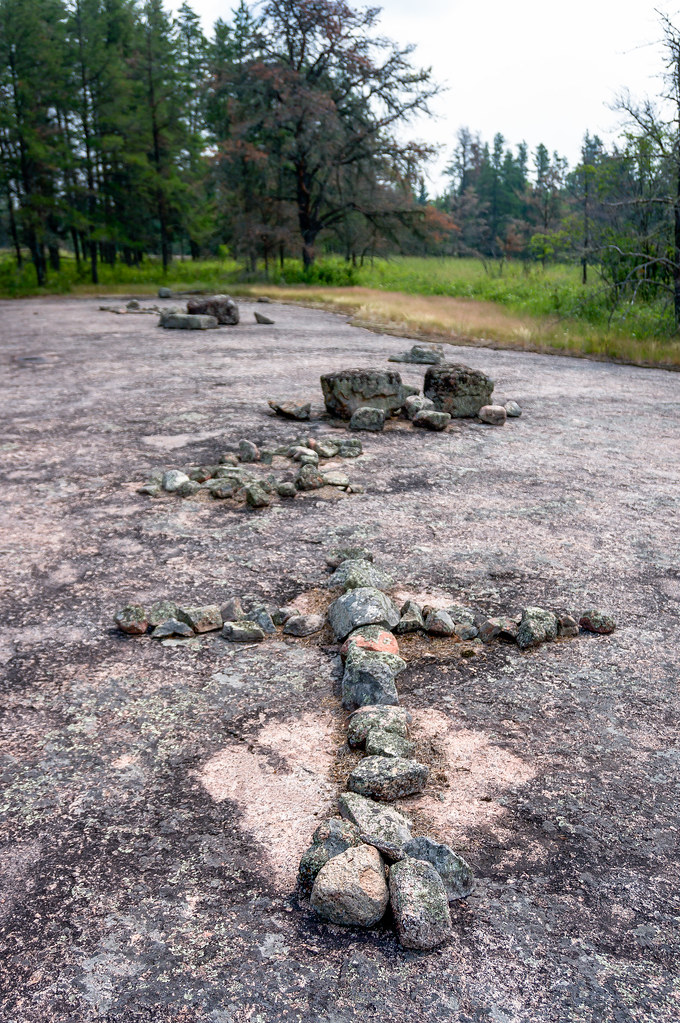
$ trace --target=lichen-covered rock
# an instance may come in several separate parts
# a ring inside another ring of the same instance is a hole
[[[154,603],[151,607],[148,614],[148,621],[150,626],[156,627],[170,619],[178,617],[179,607],[174,601],[168,600],[162,600]]]
[[[303,855],[300,861],[298,875],[298,884],[303,892],[310,892],[315,879],[321,869],[328,860],[349,848],[360,845],[359,829],[354,824],[341,818],[330,818],[319,825],[313,834],[312,843]]]
[[[304,403],[292,401],[288,401],[278,402],[273,400],[269,400],[268,405],[276,414],[284,418],[301,421],[310,420],[311,404],[308,402]]]
[[[503,405],[483,405],[478,412],[478,416],[481,421],[487,424],[497,426],[505,424],[507,416],[506,410]]]
[[[322,473],[324,484],[337,487],[343,489],[349,487],[351,482],[349,476],[341,470],[331,470]]]
[[[283,632],[288,635],[299,637],[303,637],[314,634],[322,630],[325,624],[325,620],[323,616],[319,614],[299,614],[291,617],[287,620],[283,628]]]
[[[389,883],[390,899],[400,942],[405,948],[428,949],[438,946],[451,935],[452,927],[447,895],[444,885],[436,870],[429,862],[407,857],[391,866]]]
[[[372,756],[410,758],[415,748],[415,743],[408,739],[393,732],[378,728],[372,728],[366,738],[365,749],[367,755]]]
[[[557,618],[554,613],[537,607],[528,607],[523,610],[517,634],[517,644],[522,649],[536,646],[543,642],[555,640],[557,633]]]
[[[239,487],[239,483],[231,479],[221,478],[210,479],[201,485],[202,489],[207,491],[215,500],[227,499],[232,498]]]
[[[484,643],[488,643],[495,639],[507,642],[516,642],[519,626],[519,622],[513,618],[507,616],[491,617],[483,621],[480,626],[478,632],[479,637]]]
[[[304,463],[301,467],[295,479],[295,485],[299,491],[309,491],[319,489],[325,485],[323,477],[319,472],[316,466],[309,463]]]
[[[350,717],[348,724],[348,743],[351,748],[358,748],[364,744],[370,731],[374,729],[390,732],[405,738],[408,736],[408,726],[411,720],[411,715],[401,707],[378,705],[367,705],[355,711]]]
[[[348,790],[369,798],[391,801],[421,792],[425,786],[429,773],[429,768],[417,761],[401,757],[367,756],[350,773],[347,785]]]
[[[218,321],[216,317],[208,315],[195,315],[178,312],[174,310],[160,312],[159,326],[166,329],[201,330],[216,328],[218,327]]]
[[[599,634],[609,634],[613,632],[616,627],[615,618],[599,609],[589,609],[583,613],[579,620],[579,624],[584,630]]]
[[[147,632],[149,624],[148,617],[145,608],[138,604],[128,604],[114,615],[114,621],[120,631],[132,635],[141,635]]]
[[[361,560],[371,562],[374,560],[374,555],[368,548],[358,546],[354,547],[345,547],[334,551],[326,557],[326,565],[332,570],[336,570],[344,561],[351,560]]]
[[[331,416],[348,420],[357,409],[366,406],[381,409],[388,413],[401,408],[412,389],[403,385],[399,373],[391,370],[350,369],[322,375],[321,383],[326,409]]]
[[[394,629],[395,633],[400,634],[405,634],[420,631],[424,631],[425,626],[420,606],[415,601],[407,600],[401,608],[400,619]]]
[[[419,394],[409,396],[405,401],[402,411],[408,419],[412,421],[418,412],[423,411],[434,410],[434,403],[429,399]]]
[[[393,584],[393,580],[389,575],[368,561],[351,559],[342,562],[328,580],[329,587],[341,587],[346,591],[363,587],[373,587],[380,590],[389,589]]]
[[[398,622],[400,617],[392,601],[378,589],[371,587],[359,587],[343,594],[330,605],[328,612],[329,620],[337,640],[342,641],[354,630],[364,625],[377,624],[392,629]]]
[[[151,634],[152,638],[160,639],[173,636],[184,637],[193,637],[194,631],[190,626],[176,618],[170,618],[156,626]]]
[[[385,422],[385,412],[383,409],[363,406],[354,411],[349,421],[349,430],[362,431],[360,430],[379,432],[383,430]]]
[[[223,620],[220,608],[216,605],[206,605],[206,606],[183,608],[178,608],[177,618],[188,625],[197,633],[201,633],[221,629],[223,625]]]
[[[352,792],[345,792],[340,795],[338,802],[341,815],[356,825],[362,835],[374,836],[396,849],[401,849],[411,839],[411,823],[408,818],[393,808]]]
[[[319,461],[319,455],[315,450],[304,445],[293,445],[288,452],[288,456],[294,460],[303,464],[308,464],[317,465]]]
[[[379,626],[372,625],[362,627],[351,633],[345,641],[340,650],[341,657],[346,657],[352,646],[357,646],[363,649],[380,653],[399,654],[399,645],[393,633]]]
[[[455,634],[455,623],[449,614],[444,609],[434,609],[425,617],[425,629],[430,635],[451,636]]]
[[[444,362],[444,355],[441,346],[433,346],[413,345],[409,351],[396,356],[389,356],[388,362],[395,362],[415,364],[422,364],[435,365]]]
[[[449,424],[451,420],[451,414],[431,409],[422,409],[413,416],[412,422],[415,427],[422,427],[439,432],[443,431]]]
[[[250,643],[259,642],[265,639],[266,633],[259,624],[249,620],[245,619],[237,622],[224,622],[222,633],[223,638],[232,642],[237,642]]]
[[[404,847],[404,853],[408,856],[418,860],[426,861],[432,864],[441,878],[449,901],[453,901],[465,898],[474,890],[474,875],[470,867],[465,860],[454,852],[448,845],[436,842],[428,837],[422,836],[411,839]]]
[[[148,496],[157,497],[163,492],[160,483],[150,482],[144,484],[136,489],[136,493]]]
[[[505,408],[507,416],[513,418],[522,416],[522,410],[517,402],[512,400],[505,403]]]
[[[311,894],[310,903],[315,912],[324,919],[340,925],[371,927],[383,917],[389,901],[384,862],[376,848],[363,844],[350,848],[328,860],[316,876]]]
[[[277,495],[285,499],[294,498],[297,496],[298,490],[294,482],[285,481],[280,483],[277,488]]]
[[[197,482],[189,479],[177,488],[176,493],[181,497],[189,497],[193,496],[201,489],[201,485]]]
[[[172,469],[163,473],[161,484],[164,490],[170,493],[177,491],[183,484],[190,482],[188,475],[180,470]]]
[[[358,458],[363,452],[363,446],[361,441],[357,438],[338,439],[338,456],[344,458]]]
[[[579,627],[575,619],[570,615],[566,613],[560,613],[558,616],[558,636],[566,638],[569,637],[576,637],[579,633]]]
[[[247,614],[248,620],[253,621],[263,629],[268,635],[272,635],[276,633],[276,628],[271,614],[266,606],[262,605],[255,605],[249,609]]]
[[[269,506],[272,500],[262,484],[258,482],[250,484],[245,487],[245,495],[248,506],[254,508],[260,508]]]
[[[446,412],[454,418],[467,417],[475,417],[483,406],[488,404],[494,385],[493,381],[483,373],[461,364],[448,363],[427,369],[424,381],[424,395],[431,400],[438,411]]]
[[[340,446],[333,438],[310,438],[308,442],[309,446],[314,448],[317,452],[320,458],[329,459],[333,458],[339,454]]]
[[[216,466],[202,466],[190,470],[188,474],[190,480],[201,484],[214,477],[216,472]]]
[[[192,314],[208,315],[215,318],[219,324],[230,325],[237,325],[239,321],[239,312],[237,304],[230,296],[223,294],[219,294],[211,296],[199,297],[189,299],[187,303],[187,313]]]
[[[256,444],[246,439],[242,439],[239,443],[239,448],[238,453],[240,461],[246,463],[252,463],[260,461],[260,453]]]
[[[389,656],[366,650],[365,656],[357,657],[348,656],[342,682],[342,704],[347,709],[369,705],[397,705],[399,701],[395,680],[395,671],[385,658]]]

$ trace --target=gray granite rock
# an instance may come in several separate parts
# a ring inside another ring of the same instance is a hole
[[[405,400],[402,412],[409,420],[413,420],[417,413],[423,411],[434,410],[434,403],[422,395],[419,394],[410,396]]]
[[[276,633],[276,627],[272,617],[267,607],[263,605],[256,605],[248,609],[248,620],[253,621],[263,629],[267,635],[271,635]]]
[[[232,642],[237,642],[250,643],[259,642],[265,639],[266,634],[262,627],[252,621],[246,619],[236,622],[225,621],[222,631],[223,638]]]
[[[557,633],[557,616],[552,612],[536,607],[528,607],[523,610],[517,634],[517,644],[522,649],[536,646],[543,642],[555,640]]]
[[[391,356],[387,359],[390,362],[417,364],[438,365],[444,361],[444,355],[441,346],[413,345],[409,351],[396,356]]]
[[[408,818],[393,808],[352,792],[345,792],[340,795],[338,802],[341,815],[355,824],[363,835],[372,835],[399,850],[411,839],[411,823]]]
[[[349,421],[349,429],[356,431],[368,431],[379,432],[383,430],[385,422],[385,410],[371,407],[363,406],[354,411]]]
[[[208,491],[213,498],[218,499],[228,499],[233,497],[239,488],[240,484],[232,479],[221,478],[217,479],[211,479],[202,484],[202,488]]]
[[[441,878],[449,901],[453,901],[465,898],[470,895],[474,888],[474,875],[470,867],[465,860],[454,852],[448,845],[436,842],[428,837],[421,836],[413,839],[404,846],[404,851],[407,856],[431,863]]]
[[[248,506],[254,508],[268,507],[271,503],[271,499],[262,482],[248,484],[245,488],[245,495]]]
[[[579,620],[579,625],[586,631],[599,634],[610,634],[616,629],[616,621],[612,616],[600,609],[589,609],[583,613]]]
[[[388,413],[401,408],[411,389],[404,386],[398,372],[390,370],[350,369],[326,374],[321,377],[321,383],[326,409],[331,416],[348,420],[357,409],[367,406],[374,408],[379,408]]]
[[[325,626],[325,620],[323,616],[319,614],[299,614],[288,618],[283,628],[283,632],[288,635],[299,637],[303,637],[317,633]]]
[[[288,452],[288,456],[298,463],[307,464],[317,465],[319,461],[319,455],[315,450],[303,445],[293,445]]]
[[[273,400],[269,400],[268,405],[276,414],[284,418],[302,421],[309,420],[311,411],[311,404],[308,402],[304,403],[292,401],[288,401],[278,402]]]
[[[405,634],[420,631],[424,631],[425,627],[420,606],[416,602],[407,600],[401,608],[400,619],[394,629],[395,634]]]
[[[310,904],[317,914],[326,920],[340,925],[371,927],[382,919],[389,902],[384,863],[377,849],[365,844],[350,848],[329,860],[321,869],[315,879],[310,900]]]
[[[361,657],[348,657],[342,681],[342,704],[347,709],[369,705],[397,705],[399,701],[395,680],[395,672],[392,667],[386,660],[387,655],[371,652]]]
[[[221,608],[221,614],[224,622],[235,622],[245,619],[246,615],[242,605],[241,598],[237,596],[229,598]]]
[[[331,604],[328,611],[329,620],[337,639],[342,641],[355,629],[364,625],[379,624],[391,629],[398,623],[400,617],[393,603],[384,593],[373,587],[360,587],[346,592]]]
[[[278,497],[279,496],[286,499],[290,498],[294,498],[297,496],[298,490],[294,482],[284,481],[279,483],[277,490]]]
[[[228,325],[238,325],[240,317],[238,307],[234,300],[226,294],[218,294],[211,296],[202,296],[189,299],[187,303],[187,313],[192,314],[208,315],[215,318],[219,324]]]
[[[162,600],[154,603],[151,607],[148,614],[148,621],[150,626],[154,628],[170,619],[178,617],[179,607],[174,601],[168,600]]]
[[[421,792],[426,785],[429,774],[429,768],[420,762],[406,758],[378,756],[366,756],[350,773],[347,784],[347,789],[365,797],[387,801],[391,801]]]
[[[329,459],[333,458],[339,454],[340,446],[336,441],[330,438],[320,438],[314,442],[314,450],[316,450],[320,458]]]
[[[313,834],[312,843],[305,852],[300,861],[298,875],[298,883],[301,890],[305,893],[310,892],[315,879],[320,870],[328,860],[349,848],[360,845],[359,829],[352,823],[341,818],[329,818],[318,826]]]
[[[522,409],[516,401],[509,401],[505,403],[505,408],[507,416],[513,418],[522,416]]]
[[[184,484],[190,482],[188,475],[180,470],[174,469],[164,472],[162,479],[162,486],[165,491],[172,493],[176,491]]]
[[[223,625],[223,620],[220,608],[216,605],[205,605],[207,606],[192,607],[186,608],[182,607],[178,608],[177,617],[180,621],[184,622],[192,628],[194,632],[199,633],[221,629]]]
[[[175,618],[170,618],[156,626],[151,634],[152,638],[162,639],[172,636],[191,637],[194,635],[194,630],[187,624]]]
[[[363,445],[359,438],[338,439],[338,456],[344,458],[355,458],[360,456],[363,452]]]
[[[330,470],[322,473],[324,484],[344,489],[350,486],[350,479],[348,475],[340,470]]]
[[[430,634],[444,636],[452,636],[455,632],[455,624],[448,612],[442,609],[434,609],[425,617],[425,630]]]
[[[390,900],[400,942],[406,948],[426,950],[436,947],[449,938],[452,932],[452,927],[447,895],[444,885],[436,870],[429,862],[407,857],[391,866],[389,884]]]
[[[238,453],[240,461],[246,463],[252,463],[260,461],[260,453],[256,444],[246,439],[242,439],[239,443],[239,448]]]
[[[478,412],[478,416],[481,421],[487,424],[497,426],[504,425],[506,421],[507,415],[505,407],[500,405],[490,405],[483,405]]]
[[[569,637],[573,638],[579,634],[579,626],[574,617],[566,613],[561,613],[557,615],[558,621],[558,636],[565,638]]]
[[[141,635],[147,632],[149,624],[147,613],[143,606],[137,604],[128,604],[114,615],[114,621],[120,631],[130,635]]]
[[[393,584],[392,578],[386,573],[370,562],[360,559],[348,559],[340,564],[328,581],[328,587],[341,587],[346,591],[363,587],[372,587],[379,590],[389,589]]]
[[[259,312],[255,311],[254,316],[256,322],[261,325],[274,325],[275,321],[269,317]]]
[[[399,654],[399,647],[397,639],[391,631],[377,625],[360,626],[350,634],[342,645],[340,653],[343,658],[347,656],[354,645],[366,650],[375,651],[379,653]]]
[[[373,756],[411,758],[415,748],[415,743],[408,739],[394,732],[375,727],[370,730],[367,736],[365,745],[366,755]]]
[[[201,330],[216,328],[218,327],[218,321],[216,317],[205,315],[195,315],[169,310],[160,312],[159,326],[166,329]]]
[[[162,486],[158,483],[152,482],[148,482],[137,488],[136,492],[143,495],[157,497],[163,492]]]
[[[401,707],[378,705],[367,705],[355,711],[350,717],[348,724],[348,743],[350,747],[357,748],[363,746],[369,733],[374,729],[392,733],[404,738],[408,737],[408,726],[411,720],[411,715]]]
[[[480,626],[478,631],[479,637],[484,643],[488,643],[495,639],[497,639],[508,642],[515,642],[517,638],[517,634],[520,623],[511,617],[503,616],[489,618],[483,621]]]
[[[451,420],[450,414],[434,410],[423,409],[417,412],[413,417],[412,422],[415,427],[422,427],[433,431],[440,432],[444,430],[449,424]]]
[[[358,546],[340,548],[334,551],[326,557],[326,565],[333,570],[339,567],[344,561],[351,560],[360,560],[373,562],[374,556],[372,552],[367,548]]]
[[[238,467],[238,459],[236,455],[232,452],[224,452],[220,458],[220,463],[227,466]]]
[[[309,464],[303,464],[296,476],[295,481],[295,485],[299,491],[309,491],[319,489],[325,485],[322,476],[315,465]]]
[[[175,490],[179,497],[189,497],[193,496],[201,490],[201,484],[190,479],[183,483]]]
[[[190,480],[201,484],[214,477],[216,472],[217,466],[202,466],[189,470],[188,475]]]
[[[480,408],[488,404],[494,385],[492,380],[483,373],[461,364],[446,363],[441,366],[429,368],[425,375],[423,391],[426,397],[432,400],[437,410],[448,413],[455,418],[476,416]]]

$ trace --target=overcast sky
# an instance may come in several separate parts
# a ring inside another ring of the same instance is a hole
[[[618,133],[622,117],[608,108],[625,88],[638,98],[659,96],[662,86],[657,75],[663,70],[662,33],[656,9],[664,10],[680,26],[679,4],[639,0],[570,0],[566,5],[536,0],[384,0],[380,25],[381,33],[402,45],[415,44],[414,64],[433,67],[433,77],[448,89],[432,103],[438,118],[423,118],[413,123],[409,135],[445,146],[429,172],[433,192],[441,187],[440,171],[448,161],[458,127],[467,126],[490,141],[499,130],[513,147],[526,140],[532,152],[540,142],[576,163],[585,130],[610,140]],[[228,20],[235,3],[218,0],[189,0],[208,33],[218,16]]]

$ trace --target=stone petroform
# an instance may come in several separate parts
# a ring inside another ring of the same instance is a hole
[[[404,947],[423,950],[437,947],[451,935],[452,927],[447,895],[442,880],[434,867],[428,862],[407,857],[391,866],[389,883],[390,899],[400,942]]]
[[[448,413],[454,418],[475,417],[483,406],[488,404],[494,385],[493,381],[482,372],[461,364],[448,363],[440,366],[430,368],[426,371],[423,389],[425,396],[433,401],[435,408],[439,411]]]
[[[429,862],[434,867],[441,878],[449,901],[453,901],[465,898],[474,890],[474,875],[471,868],[464,859],[456,854],[448,845],[437,842],[424,836],[411,839],[405,846],[403,851],[406,855],[415,859]]]
[[[383,917],[389,902],[389,897],[385,874],[385,866],[379,852],[374,847],[363,844],[349,848],[328,860],[318,873],[314,882],[310,902],[316,913],[324,919],[334,923],[349,926],[371,927]]]
[[[239,321],[239,312],[237,304],[230,296],[222,294],[193,298],[189,299],[187,303],[187,313],[192,314],[208,315],[215,318],[219,324],[228,325],[237,325]]]
[[[429,768],[417,761],[401,757],[367,756],[350,773],[347,785],[348,790],[369,798],[391,801],[421,792],[425,786],[429,773]]]
[[[399,621],[399,615],[393,603],[384,593],[373,587],[358,587],[343,594],[330,605],[328,613],[330,623],[336,637],[340,641],[344,640],[353,630],[365,625],[377,624],[392,629]]]
[[[354,748],[362,746],[365,742],[369,733],[373,729],[388,731],[405,738],[408,736],[408,726],[411,720],[411,715],[403,708],[394,706],[368,705],[355,711],[350,717],[348,725],[348,744]]]
[[[400,409],[413,389],[402,384],[399,372],[388,370],[358,369],[349,369],[321,376],[321,384],[326,408],[331,416],[348,420],[357,409],[367,406],[383,410],[388,413]]]
[[[312,838],[312,843],[303,855],[300,861],[298,875],[298,883],[303,892],[310,892],[315,879],[321,869],[329,860],[350,848],[360,844],[359,831],[355,824],[340,818],[330,818],[317,827]]]
[[[613,632],[616,627],[615,619],[610,615],[598,609],[591,609],[584,612],[579,619],[579,624],[584,630],[595,633],[602,634],[609,634]]]
[[[528,607],[523,610],[517,634],[517,645],[522,649],[537,646],[541,643],[554,640],[557,636],[558,622],[557,617],[553,612],[537,607]]]
[[[340,795],[338,802],[341,815],[356,825],[362,834],[375,837],[399,850],[411,839],[411,822],[407,817],[393,808],[352,792],[345,792]]]

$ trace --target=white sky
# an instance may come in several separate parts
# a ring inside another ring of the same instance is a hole
[[[636,98],[660,96],[663,87],[657,75],[663,70],[662,33],[656,9],[664,11],[680,26],[678,2],[639,0],[569,0],[568,4],[539,0],[383,0],[380,32],[400,45],[415,44],[414,64],[432,67],[434,79],[449,88],[432,103],[437,117],[414,121],[408,136],[443,145],[441,157],[430,167],[430,185],[434,192],[442,188],[441,170],[449,160],[458,127],[467,126],[489,142],[499,130],[513,148],[521,141],[527,141],[531,153],[540,142],[568,158],[571,165],[577,161],[584,132],[600,135],[606,143],[618,134],[622,116],[608,108],[625,88]],[[235,2],[220,0],[188,0],[209,32],[218,16],[228,21]],[[370,0],[349,0],[352,6],[365,7]],[[169,2],[175,11],[180,3]]]

